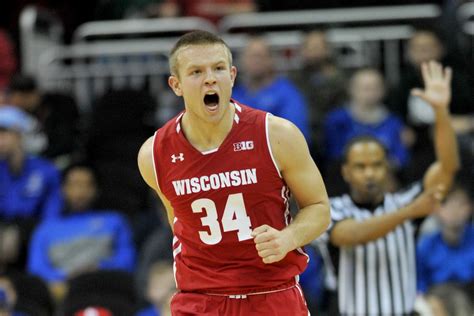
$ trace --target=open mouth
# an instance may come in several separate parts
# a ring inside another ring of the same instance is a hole
[[[217,93],[213,92],[206,94],[204,98],[204,103],[208,110],[214,111],[218,108],[219,100],[219,96]]]

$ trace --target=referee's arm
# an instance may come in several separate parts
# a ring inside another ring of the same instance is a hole
[[[339,222],[334,226],[330,234],[330,240],[332,244],[338,247],[349,247],[374,241],[385,236],[399,225],[408,220],[428,216],[440,201],[442,197],[442,191],[439,187],[434,189],[426,190],[419,195],[414,201],[406,206],[399,209],[395,212],[388,213],[370,218],[362,221],[358,221],[354,219],[346,219]]]

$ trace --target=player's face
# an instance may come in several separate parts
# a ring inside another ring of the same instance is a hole
[[[344,179],[350,186],[352,196],[359,201],[368,203],[377,202],[382,198],[385,193],[388,175],[388,163],[385,156],[384,150],[377,143],[371,142],[361,142],[353,145],[349,152],[347,161],[343,166],[342,170]]]
[[[215,123],[219,122],[229,110],[229,104],[237,69],[230,65],[228,53],[224,45],[218,44],[213,45],[196,45],[185,47],[178,52],[177,60],[178,68],[178,75],[169,77],[169,84],[175,94],[184,98],[186,109],[188,114],[196,118],[206,122]]]

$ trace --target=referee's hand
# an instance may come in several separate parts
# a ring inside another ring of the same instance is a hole
[[[280,261],[285,257],[287,253],[295,248],[292,244],[292,240],[291,236],[287,236],[287,231],[283,230],[281,231],[274,228],[268,225],[263,225],[254,229],[252,233],[252,237],[254,237],[254,241],[259,255],[262,259],[263,263],[268,264],[274,263]]]
[[[423,191],[413,202],[406,206],[409,213],[409,218],[417,218],[424,217],[429,215],[437,209],[438,209],[442,200],[445,195],[445,186],[439,184],[437,187]]]

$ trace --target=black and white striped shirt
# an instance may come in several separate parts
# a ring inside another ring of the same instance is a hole
[[[338,299],[341,315],[405,315],[413,311],[416,294],[416,277],[414,227],[411,221],[406,221],[384,237],[372,242],[352,247],[339,248],[338,283]],[[331,206],[332,228],[335,223],[349,218],[359,221],[363,221],[372,217],[396,211],[412,201],[422,190],[421,183],[417,183],[405,191],[396,193],[387,193],[382,204],[372,211],[357,206],[348,195],[337,197],[331,199]]]

